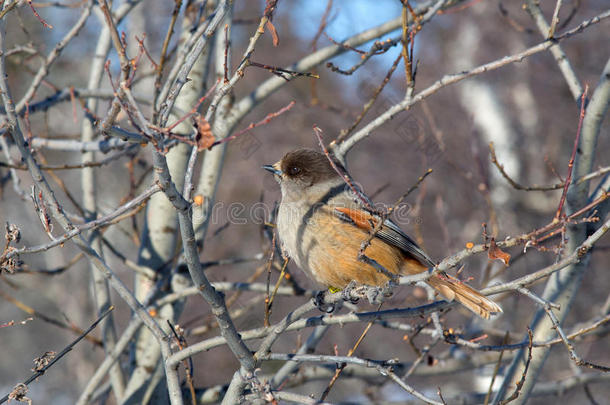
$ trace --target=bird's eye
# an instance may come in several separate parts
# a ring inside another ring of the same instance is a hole
[[[301,168],[297,166],[291,166],[288,171],[289,175],[294,176],[298,175],[301,171]]]

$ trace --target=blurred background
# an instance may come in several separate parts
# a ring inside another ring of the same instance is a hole
[[[521,61],[444,88],[390,121],[354,147],[347,156],[348,171],[376,202],[391,204],[431,168],[434,172],[409,196],[396,221],[437,261],[464,248],[467,242],[482,243],[483,223],[497,240],[531,231],[552,221],[562,190],[527,192],[513,189],[490,162],[489,143],[493,141],[499,161],[514,180],[523,185],[553,185],[565,179],[578,123],[579,109],[551,53],[542,52]],[[249,259],[243,263],[209,267],[206,272],[211,281],[245,281],[264,265],[270,244],[262,228],[279,196],[278,184],[260,166],[278,161],[286,152],[299,147],[319,148],[312,127],[321,127],[327,143],[351,126],[402,50],[400,44],[375,57],[351,75],[341,75],[322,65],[316,71],[320,79],[296,78],[259,105],[237,126],[239,130],[294,101],[293,109],[229,143],[212,219],[201,260],[207,262],[236,257]],[[97,314],[92,303],[87,262],[83,259],[54,275],[26,271],[0,276],[0,323],[28,318],[24,305],[39,312],[29,323],[1,329],[0,388],[3,394],[29,375],[33,359],[48,350],[59,350],[75,337],[74,333],[43,319],[40,314],[58,323],[86,328]],[[435,17],[415,36],[416,93],[448,74],[456,73],[525,49],[544,40],[520,1],[468,1]],[[400,16],[402,5],[398,0],[333,0],[323,34],[314,40],[327,6],[327,0],[280,0],[273,21],[281,42],[275,47],[269,34],[261,37],[252,60],[272,66],[287,66],[316,50]],[[65,2],[64,7],[35,4],[39,14],[54,28],[46,29],[25,5],[8,16],[7,50],[24,47],[7,58],[12,97],[20,99],[40,64],[40,60],[72,26],[81,12],[79,2]],[[73,404],[105,353],[86,340],[30,388],[34,403]],[[34,99],[41,100],[62,88],[86,88],[89,64],[101,25],[93,15],[84,29],[62,53]],[[606,20],[560,43],[581,82],[595,88],[609,55],[610,23]],[[516,294],[497,295],[505,314],[490,323],[478,323],[456,308],[444,317],[446,325],[475,334],[484,327],[490,344],[499,344],[508,329],[520,341],[536,305]],[[597,247],[565,325],[567,329],[596,316],[608,298],[609,243],[607,236]],[[484,274],[500,272],[491,284],[520,277],[557,260],[556,240],[547,243],[548,251],[508,249],[514,259],[506,270],[500,262],[489,264],[485,254],[466,260],[462,276],[478,287],[487,281]],[[149,146],[132,159],[125,157],[98,170],[97,188],[102,212],[112,210],[130,191],[130,175],[148,185],[152,180]],[[158,58],[173,6],[172,2],[151,0],[135,8],[118,29],[125,32],[132,56],[138,51],[134,36],[143,37],[149,53]],[[0,166],[0,222],[16,223],[22,231],[22,245],[29,246],[47,242],[31,203],[15,194],[8,170]],[[79,138],[83,111],[68,100],[30,118],[31,133],[40,138]],[[476,371],[430,377],[414,375],[409,383],[432,396],[441,385],[445,394],[486,390],[495,361]],[[356,353],[364,358],[395,358],[408,362],[418,357],[402,333],[375,325]],[[207,387],[228,382],[239,364],[225,346],[194,356],[195,386]],[[341,377],[328,400],[379,403],[409,399],[392,384],[363,386],[358,380]],[[235,69],[260,18],[265,2],[236,0],[231,45]],[[607,0],[566,0],[560,12],[560,32],[609,9]],[[105,233],[125,257],[134,261],[138,251],[137,231],[144,222],[144,210],[133,219],[122,222]],[[50,270],[66,266],[79,252],[71,242],[62,247],[22,257],[27,270]],[[363,330],[363,323],[331,328],[317,349],[321,354],[346,353]],[[363,121],[368,122],[401,100],[406,90],[403,61]],[[254,293],[242,293],[231,307],[246,310],[235,322],[240,330],[263,326],[264,304]],[[564,346],[556,345],[539,381],[556,381],[575,373]],[[197,296],[188,300],[179,325],[195,331],[210,320],[207,304]],[[610,364],[607,332],[577,343],[580,355],[602,364]],[[247,95],[273,74],[251,66],[234,90],[235,101]],[[144,101],[152,96],[151,64],[143,57],[133,92]],[[419,305],[426,301],[416,287],[398,289],[385,308]],[[610,123],[606,116],[600,137],[595,168],[610,165]],[[431,350],[429,363],[470,355],[467,350],[440,342]],[[36,155],[50,164],[80,163],[79,152],[62,153],[43,150]],[[78,203],[81,198],[79,170],[55,172]],[[272,322],[306,300],[308,296],[279,297],[275,303]],[[106,251],[106,260],[129,287],[133,282],[133,273],[118,256]],[[285,334],[274,347],[283,352],[295,351],[309,331]],[[348,52],[330,62],[346,71],[362,58],[358,53]],[[128,307],[115,296],[116,318],[120,331],[131,316]],[[603,404],[610,396],[609,384],[590,384],[591,395]],[[587,403],[587,394],[581,386],[564,394],[566,403]],[[297,391],[319,395],[329,380],[303,384]],[[317,288],[291,263],[290,272],[303,288]],[[76,211],[66,193],[51,179],[66,210]],[[190,331],[189,344],[217,334],[214,330],[202,335]],[[118,60],[113,50],[110,60],[113,77],[119,77]],[[31,183],[28,172],[19,171],[23,189],[29,191]],[[556,2],[545,1],[540,4],[548,20]],[[428,336],[416,336],[416,346],[425,346]],[[549,397],[539,397],[529,403],[548,403]],[[540,293],[544,282],[531,287]],[[276,365],[265,363],[264,373]],[[101,100],[104,111],[111,100]],[[398,30],[381,39],[398,36]],[[374,309],[361,302],[362,310]],[[266,271],[257,280],[265,282]],[[418,318],[405,323],[420,324]],[[357,48],[368,50],[371,43]]]

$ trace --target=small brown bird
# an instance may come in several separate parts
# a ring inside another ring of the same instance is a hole
[[[362,202],[332,166],[324,154],[308,149],[299,149],[288,153],[277,163],[262,167],[273,173],[281,188],[282,198],[277,219],[277,229],[285,251],[310,277],[322,285],[336,289],[344,289],[351,281],[370,286],[382,286],[389,281],[388,272],[398,275],[411,275],[420,273],[436,265],[397,225],[386,219],[363,253],[375,262],[366,263],[359,259],[361,245],[366,240],[381,218],[368,210]],[[449,301],[456,300],[473,312],[487,319],[493,314],[503,312],[498,305],[469,286],[441,272],[428,279],[427,283]]]

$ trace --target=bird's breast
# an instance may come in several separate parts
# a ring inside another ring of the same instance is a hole
[[[299,238],[299,230],[303,222],[303,218],[307,210],[306,206],[298,202],[282,202],[280,205],[277,220],[277,228],[283,250],[299,267],[303,268],[298,252]]]

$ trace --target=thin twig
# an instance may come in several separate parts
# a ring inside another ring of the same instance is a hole
[[[245,128],[239,131],[232,135],[216,141],[212,144],[211,148],[220,144],[226,143],[231,141],[237,138],[247,132],[255,128],[269,123],[271,120],[288,111],[295,105],[295,101],[291,101],[289,104],[277,111],[269,114],[264,118],[260,121],[256,123],[252,123]]]
[[[361,191],[355,187],[350,178],[348,174],[338,166],[331,156],[328,150],[324,144],[322,136],[322,130],[318,127],[314,125],[313,129],[318,141],[319,145],[328,159],[330,163],[333,168],[343,179],[364,206],[371,211],[375,213],[375,209],[371,205],[367,198],[363,195]]]
[[[305,72],[294,71],[275,66],[259,63],[249,60],[248,63],[249,65],[267,70],[274,74],[279,76],[286,80],[289,80],[289,78],[285,77],[284,74],[294,77],[308,77],[312,78],[319,79],[319,75],[313,73]]]
[[[559,11],[561,7],[562,3],[562,0],[557,0],[555,8],[553,13],[549,30],[548,34],[548,38],[552,38],[554,35],[557,25],[559,21]]]
[[[354,145],[370,135],[376,129],[398,114],[447,86],[451,84],[457,83],[470,77],[494,70],[524,59],[535,54],[542,52],[548,49],[559,41],[572,37],[585,29],[610,17],[610,10],[607,10],[590,19],[584,21],[576,27],[551,39],[546,40],[535,46],[528,48],[523,51],[493,61],[479,66],[467,71],[453,74],[446,75],[430,86],[411,97],[407,97],[398,103],[388,109],[364,127],[342,142],[333,148],[336,157],[341,160]]]
[[[51,367],[56,363],[64,356],[73,349],[73,347],[77,344],[91,332],[114,308],[114,306],[111,306],[99,316],[97,320],[78,337],[67,346],[48,363],[35,372],[35,373],[22,383],[26,386],[41,376]],[[5,403],[9,398],[9,394],[0,399],[0,404]]]
[[[401,59],[403,55],[398,55],[381,83],[374,92],[371,98],[364,106],[362,110],[350,127],[341,130],[339,134],[336,139],[331,142],[331,146],[335,144],[343,141],[358,125],[362,120],[373,105],[382,91],[389,82]]]
[[[276,295],[283,279],[285,275],[287,265],[289,261],[289,258],[285,258],[284,262],[282,266],[281,270],[271,295],[266,298],[265,316],[264,323],[265,326],[270,326],[269,321],[271,313],[272,306]]]
[[[541,306],[548,316],[555,330],[556,330],[567,349],[571,360],[577,365],[599,370],[606,372],[610,372],[610,367],[596,364],[582,359],[575,351],[566,334],[563,330],[557,317],[553,311],[554,304],[538,296],[529,290],[523,287],[516,289],[521,293],[529,297]]]
[[[182,4],[182,0],[175,0],[174,7],[172,13],[172,17],[162,45],[160,58],[155,70],[154,91],[153,100],[156,100],[153,104],[153,122],[157,122],[158,114],[157,101],[161,88],[161,81],[167,58],[167,52],[171,38],[174,32],[174,27],[178,17]]]
[[[520,379],[517,383],[514,391],[511,396],[504,400],[499,403],[501,405],[505,405],[509,403],[518,398],[526,378],[527,373],[532,358],[533,336],[531,329],[530,330],[528,326],[527,332],[528,330],[528,337],[529,341],[528,346],[528,354],[524,368]]]
[[[573,148],[570,160],[568,164],[568,172],[559,205],[556,212],[554,219],[555,222],[558,221],[561,215],[567,194],[568,189],[571,183],[572,177],[572,172],[580,138],[583,120],[584,120],[586,104],[585,102],[588,90],[588,86],[586,85],[581,97],[580,110],[577,132],[575,139]]]
[[[323,392],[320,398],[320,401],[325,401],[329,394],[332,388],[347,364],[348,363],[343,362],[338,365],[334,375],[326,388]],[[374,322],[372,319],[367,325],[362,333],[351,349],[347,352],[347,357],[351,357],[357,349],[372,326]],[[384,303],[380,303],[377,309],[378,312]]]
[[[485,397],[484,405],[488,405],[491,398],[491,395],[493,391],[493,387],[499,372],[500,368],[502,364],[502,359],[505,352],[506,351],[502,350],[499,355],[492,377],[490,381],[489,386],[487,393]],[[502,345],[507,345],[510,334],[507,330],[502,342]]]

